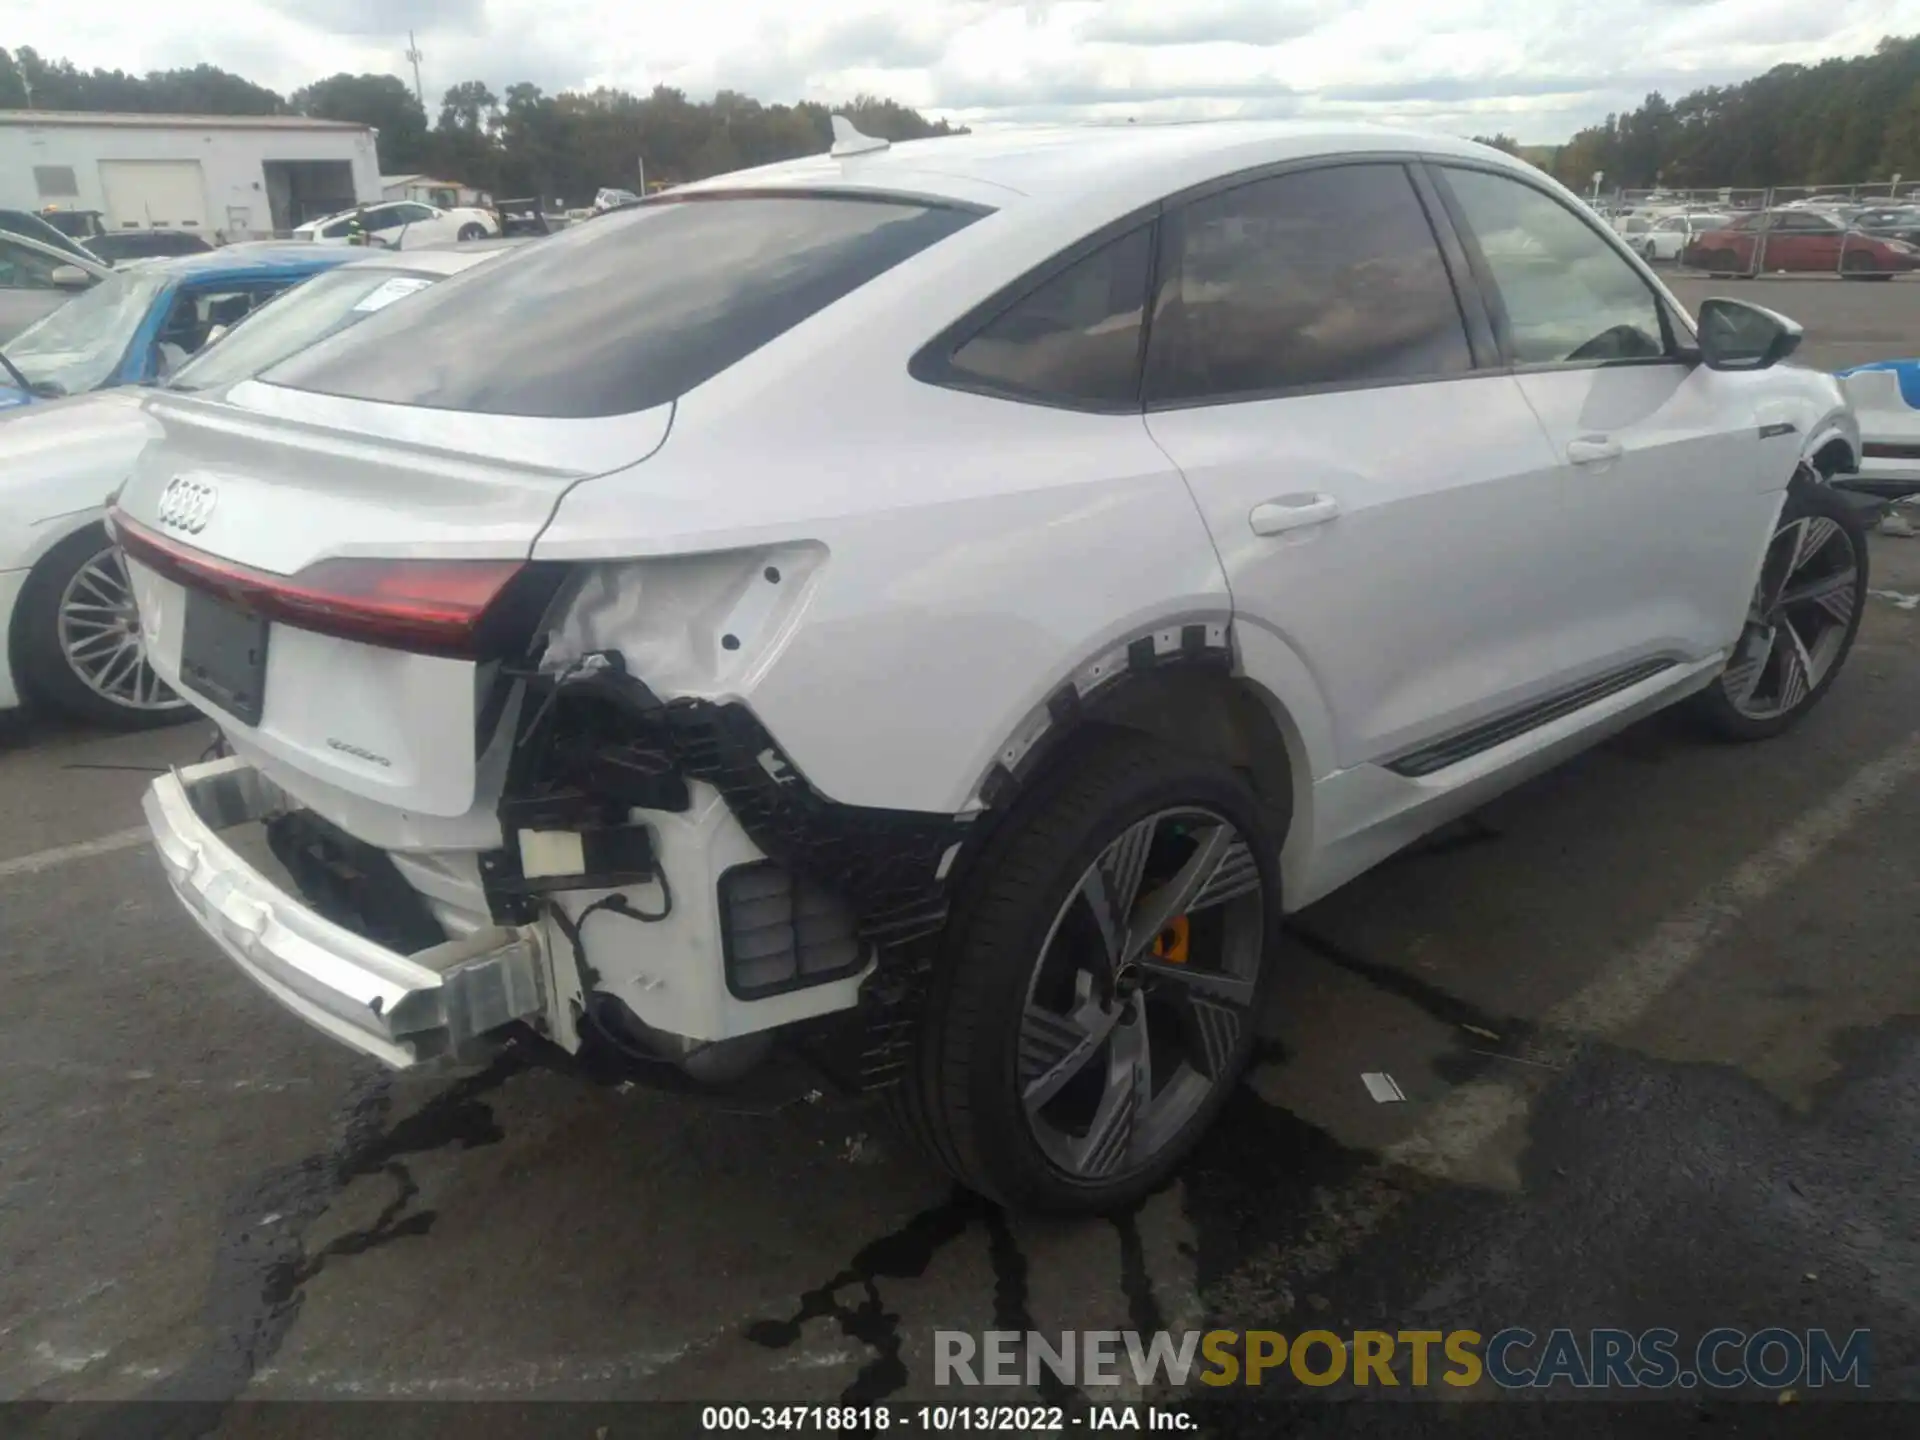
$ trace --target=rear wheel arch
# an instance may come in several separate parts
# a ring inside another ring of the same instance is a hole
[[[133,661],[142,678],[123,670],[118,678],[135,683],[132,702],[115,703],[83,676],[62,648],[63,610],[62,593],[80,570],[112,543],[97,515],[75,525],[36,559],[20,592],[7,635],[8,659],[17,693],[23,698],[76,718],[116,729],[143,729],[173,724],[191,717],[193,708],[159,683],[137,649]],[[142,692],[150,679],[159,687],[151,698]],[[126,584],[124,567],[119,573],[119,582]]]
[[[1220,643],[1203,647],[1190,643],[1195,626],[1180,627],[1189,638],[1187,648],[1146,658],[1156,631],[1119,648],[1134,660],[1087,690],[1070,678],[1003,744],[976,795],[986,811],[970,839],[962,865],[986,851],[990,835],[1014,823],[1044,797],[1049,781],[1072,757],[1122,731],[1155,740],[1175,751],[1226,765],[1246,778],[1274,835],[1286,841],[1310,798],[1310,769],[1298,726],[1284,707],[1264,689],[1235,671],[1226,625],[1208,626]]]
[[[30,694],[30,686],[24,679],[23,648],[31,621],[26,601],[28,592],[50,584],[47,577],[58,562],[57,553],[76,535],[102,524],[99,514],[82,513],[68,518],[67,523],[55,522],[39,528],[35,546],[25,567],[29,574],[10,617],[6,639],[8,655],[12,658],[16,687],[23,696]]]
[[[1830,479],[1836,475],[1853,473],[1857,468],[1858,458],[1851,443],[1844,436],[1834,435],[1820,442],[1809,458],[1811,464],[1821,477]]]

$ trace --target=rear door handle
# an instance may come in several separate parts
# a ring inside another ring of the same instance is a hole
[[[1255,506],[1249,514],[1251,529],[1258,535],[1274,535],[1327,522],[1338,516],[1340,509],[1338,500],[1327,494],[1307,493],[1282,496]]]
[[[1570,441],[1567,447],[1567,457],[1570,463],[1576,465],[1590,465],[1618,459],[1625,451],[1620,441],[1603,438],[1583,438]]]

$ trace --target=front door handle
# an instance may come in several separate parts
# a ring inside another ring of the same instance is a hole
[[[1339,502],[1329,494],[1303,493],[1282,496],[1255,506],[1249,516],[1251,528],[1256,535],[1273,535],[1324,523],[1337,517],[1340,512]]]
[[[1570,463],[1576,465],[1591,465],[1619,459],[1624,452],[1624,447],[1619,441],[1605,438],[1582,438],[1569,441],[1567,448],[1567,457]]]

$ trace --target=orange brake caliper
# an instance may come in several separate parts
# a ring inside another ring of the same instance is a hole
[[[1185,915],[1174,918],[1155,938],[1150,951],[1155,958],[1170,964],[1184,964],[1188,961],[1189,938],[1189,920]]]

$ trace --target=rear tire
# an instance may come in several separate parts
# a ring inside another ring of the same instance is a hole
[[[177,724],[197,715],[193,707],[164,685],[148,666],[121,558],[100,524],[92,524],[56,545],[36,566],[22,590],[10,645],[23,688],[32,698],[75,719],[118,730],[142,730]]]
[[[1737,255],[1732,250],[1719,249],[1703,253],[1698,264],[1713,278],[1737,278],[1744,273],[1740,268]]]
[[[1870,579],[1866,528],[1853,504],[1826,485],[1796,478],[1770,542],[1755,589],[1749,619],[1721,677],[1689,701],[1696,718],[1717,738],[1741,742],[1770,738],[1793,726],[1822,699],[1845,664],[1864,612]]]
[[[484,226],[476,222],[470,222],[461,226],[457,234],[457,240],[463,242],[469,242],[487,238],[488,232]]]
[[[1256,1026],[1273,972],[1267,952],[1280,931],[1278,846],[1248,785],[1231,768],[1117,731],[1068,756],[1007,821],[964,884],[945,937],[913,1058],[892,1098],[908,1131],[935,1162],[968,1187],[1013,1208],[1061,1213],[1099,1213],[1127,1206],[1157,1187],[1183,1159],[1229,1097],[1254,1045]]]

